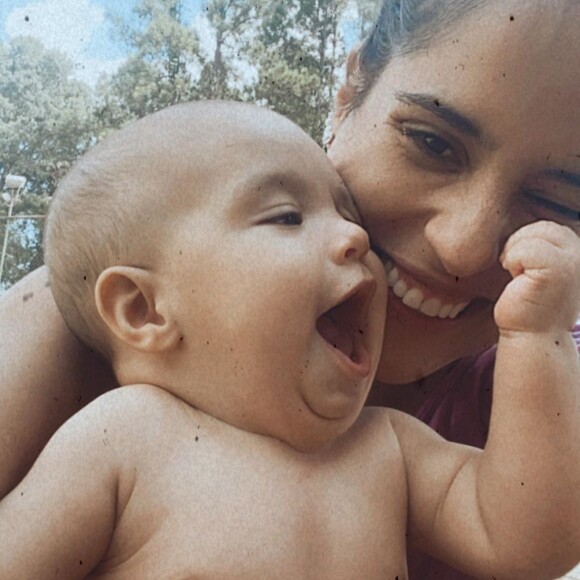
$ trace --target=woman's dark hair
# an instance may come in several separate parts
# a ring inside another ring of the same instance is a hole
[[[347,60],[347,77],[345,85],[338,92],[336,102],[335,119],[339,121],[362,103],[385,67],[394,56],[410,53],[428,47],[435,37],[448,29],[450,25],[491,0],[383,0],[380,11],[374,25],[369,34],[359,46],[351,52]]]

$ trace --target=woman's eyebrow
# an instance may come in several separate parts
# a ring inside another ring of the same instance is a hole
[[[478,123],[453,107],[445,103],[441,100],[433,95],[420,93],[411,93],[398,90],[395,94],[395,98],[402,103],[416,105],[435,115],[460,132],[467,136],[475,138],[481,141],[488,141],[484,136],[483,132]]]

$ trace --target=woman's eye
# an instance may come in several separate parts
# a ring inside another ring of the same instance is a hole
[[[281,214],[275,216],[267,222],[278,225],[289,226],[297,226],[303,224],[303,217],[301,213],[297,211],[288,211]]]
[[[541,192],[531,191],[524,193],[528,199],[537,206],[548,211],[551,215],[556,217],[556,221],[566,222],[575,227],[580,226],[580,211],[553,201],[543,196]]]
[[[421,148],[434,155],[447,158],[453,156],[453,150],[450,143],[445,139],[433,133],[426,131],[407,128],[404,131],[404,135],[414,140]]]

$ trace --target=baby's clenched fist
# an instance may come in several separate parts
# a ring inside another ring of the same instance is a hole
[[[567,227],[546,221],[541,221],[526,226],[514,233],[508,240],[500,257],[501,264],[513,277],[504,290],[496,304],[494,314],[496,323],[501,331],[521,331],[541,332],[555,330],[571,329],[574,325],[580,309],[580,237]]]

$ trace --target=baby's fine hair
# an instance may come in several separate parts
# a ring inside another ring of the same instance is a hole
[[[135,228],[137,211],[129,199],[128,190],[137,176],[133,175],[135,162],[132,139],[120,139],[117,134],[95,147],[79,160],[60,183],[54,193],[48,213],[44,236],[45,261],[48,268],[52,293],[62,315],[73,334],[105,356],[110,355],[104,326],[98,314],[92,293],[99,274],[109,266],[126,262],[129,254],[129,240]]]

